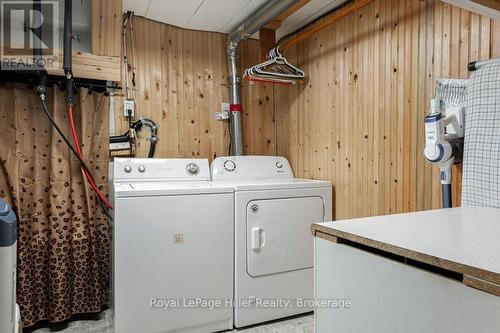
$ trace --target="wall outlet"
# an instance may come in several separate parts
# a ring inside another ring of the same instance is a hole
[[[130,116],[134,117],[135,108],[135,104],[134,100],[130,100],[126,99],[125,101],[124,99],[124,106],[123,108],[124,112],[124,116],[128,117],[130,112]]]

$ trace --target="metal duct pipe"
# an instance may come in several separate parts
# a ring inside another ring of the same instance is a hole
[[[241,79],[238,73],[238,47],[240,42],[248,38],[258,31],[268,23],[294,5],[299,0],[271,0],[261,7],[242,22],[235,31],[229,35],[227,49],[227,53],[229,68],[229,79],[230,111],[230,131],[231,149],[230,154],[234,156],[243,155],[242,111],[241,98]]]

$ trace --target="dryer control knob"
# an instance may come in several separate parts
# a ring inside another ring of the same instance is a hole
[[[225,161],[224,166],[225,170],[226,170],[230,172],[234,171],[236,169],[236,165],[234,161],[230,160],[226,160],[228,161]]]
[[[276,167],[280,169],[283,167],[282,163],[280,162],[276,162]]]
[[[199,168],[197,164],[193,163],[189,163],[186,167],[186,169],[187,173],[194,176],[195,175],[199,173]]]
[[[138,170],[140,173],[144,173],[146,170],[145,166],[144,165],[140,165],[138,168]]]
[[[128,165],[124,167],[124,171],[127,173],[130,173],[132,171],[132,167]]]

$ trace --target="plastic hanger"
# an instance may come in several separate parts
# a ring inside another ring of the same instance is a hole
[[[279,47],[271,49],[268,53],[268,60],[262,63],[245,70],[245,76],[250,77],[255,77],[272,79],[274,78],[278,79],[293,80],[302,80],[305,76],[304,72],[288,62],[286,58],[283,57],[279,51]]]

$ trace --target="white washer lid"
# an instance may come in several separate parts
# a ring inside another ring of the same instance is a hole
[[[210,181],[177,181],[173,182],[138,182],[116,183],[114,185],[115,197],[132,197],[155,196],[180,195],[210,194],[223,193],[233,193],[234,189],[230,186]]]
[[[239,180],[223,181],[218,181],[219,184],[224,184],[232,186],[236,191],[246,191],[269,190],[292,189],[315,188],[322,188],[327,187],[331,188],[332,184],[328,181],[306,179],[296,178],[292,178],[288,179],[253,179]]]

